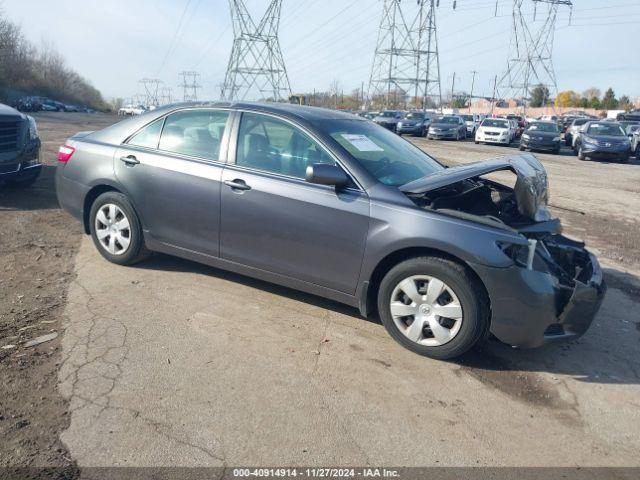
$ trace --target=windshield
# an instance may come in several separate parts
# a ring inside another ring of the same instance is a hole
[[[621,127],[617,124],[595,123],[589,126],[587,133],[591,135],[614,136],[624,136],[625,134]]]
[[[438,117],[434,123],[443,124],[458,124],[458,117],[449,117],[443,116],[445,117]]]
[[[473,115],[464,115],[460,116],[462,117],[464,121],[474,121],[474,119]]]
[[[504,128],[509,128],[509,124],[508,122],[504,120],[494,119],[486,119],[482,122],[481,126],[483,127]]]
[[[391,111],[385,111],[380,114],[381,117],[395,117],[399,114],[397,112]]]
[[[354,120],[327,120],[320,123],[320,128],[329,135],[354,159],[383,184],[394,186],[400,186],[444,169],[444,167],[412,144],[402,139],[393,133],[381,127],[371,123]]]
[[[423,113],[419,113],[413,112],[408,114],[407,114],[405,118],[411,120],[422,120],[425,118],[425,114]]]
[[[528,130],[533,131],[547,132],[554,133],[558,133],[559,131],[558,127],[556,124],[550,123],[545,123],[539,122],[541,123],[532,123],[528,129]]]

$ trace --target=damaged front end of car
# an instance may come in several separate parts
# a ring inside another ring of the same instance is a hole
[[[584,243],[572,240],[563,235],[560,221],[552,217],[548,209],[549,192],[547,174],[541,163],[531,154],[523,154],[450,168],[402,186],[400,190],[422,209],[512,232],[514,241],[497,245],[511,261],[510,267],[500,268],[477,264],[470,265],[485,284],[491,301],[492,317],[491,332],[502,341],[513,346],[535,347],[554,341],[579,337],[587,331],[602,302],[606,289],[601,268],[596,258],[585,249]],[[517,177],[513,188],[483,177],[488,174],[509,170]]]

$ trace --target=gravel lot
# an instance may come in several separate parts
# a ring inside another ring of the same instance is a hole
[[[637,453],[640,449],[640,253],[636,238],[640,230],[640,161],[625,165],[581,161],[567,152],[561,156],[539,155],[549,172],[553,209],[562,218],[568,234],[585,239],[602,261],[611,290],[590,332],[578,342],[531,351],[516,351],[494,342],[456,363],[435,362],[409,353],[390,340],[380,324],[359,319],[356,311],[338,304],[159,254],[135,269],[106,264],[76,222],[57,208],[51,175],[57,146],[74,131],[99,129],[117,119],[105,115],[38,114],[47,168],[35,188],[23,191],[0,189],[0,346],[16,345],[0,351],[0,439],[0,467],[46,466],[65,467],[67,478],[76,475],[78,467],[123,465],[132,466],[341,465],[640,466]],[[458,164],[518,151],[514,148],[414,139],[415,143],[445,163]],[[54,331],[59,337],[31,349],[23,345],[28,340]]]

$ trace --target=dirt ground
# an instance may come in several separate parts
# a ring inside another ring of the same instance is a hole
[[[0,187],[0,374],[2,385],[0,401],[0,467],[58,467],[54,474],[62,478],[74,478],[78,472],[77,458],[69,453],[67,445],[81,457],[80,468],[97,460],[92,454],[104,448],[102,413],[84,416],[82,405],[69,406],[81,400],[64,381],[59,385],[60,369],[71,368],[64,362],[79,354],[72,348],[63,353],[64,324],[72,335],[82,334],[82,321],[63,323],[63,317],[82,316],[85,303],[92,301],[92,312],[109,303],[102,284],[87,276],[85,265],[103,265],[107,282],[126,286],[131,295],[148,296],[150,304],[164,301],[149,286],[153,284],[175,302],[188,297],[195,306],[209,291],[224,291],[237,281],[243,289],[268,292],[257,294],[273,317],[274,325],[288,314],[273,303],[281,302],[301,311],[301,319],[290,319],[313,333],[317,327],[311,315],[327,316],[327,326],[334,321],[333,340],[325,346],[321,341],[314,349],[311,376],[326,373],[339,392],[352,392],[348,383],[319,352],[326,349],[355,368],[372,338],[381,351],[364,360],[388,373],[381,379],[390,384],[400,382],[399,389],[414,394],[411,384],[401,382],[402,375],[391,367],[399,362],[421,379],[433,374],[438,364],[421,362],[419,357],[408,354],[392,343],[387,346],[378,326],[363,322],[356,335],[360,340],[346,343],[344,352],[338,338],[351,336],[354,313],[337,306],[303,295],[298,296],[230,275],[211,274],[209,269],[163,256],[138,271],[104,266],[83,237],[79,223],[58,209],[53,182],[55,152],[65,138],[77,131],[99,129],[117,119],[102,115],[49,113],[37,115],[46,166],[40,179],[32,189],[21,191]],[[504,361],[509,351],[495,347],[482,358],[470,356],[460,369],[444,366],[441,381],[461,384],[451,389],[451,397],[439,401],[452,410],[466,411],[473,403],[473,399],[457,398],[464,386],[475,381],[488,385],[516,403],[524,400],[537,414],[560,405],[570,421],[603,432],[609,427],[597,420],[596,411],[606,411],[607,387],[634,387],[640,382],[635,360],[623,369],[624,353],[637,354],[638,339],[634,337],[631,345],[617,352],[613,339],[622,341],[630,335],[625,324],[634,321],[633,335],[640,331],[640,317],[635,311],[616,322],[615,333],[599,323],[594,326],[595,334],[611,335],[605,343],[588,342],[585,351],[595,357],[608,355],[599,367],[594,366],[577,387],[563,378],[579,376],[584,370],[576,350],[580,348],[580,341],[547,353],[539,352],[523,355],[517,365]],[[562,156],[539,155],[549,172],[553,207],[564,223],[568,234],[584,239],[599,256],[606,270],[611,297],[618,304],[636,308],[640,284],[640,250],[637,245],[640,220],[640,162],[634,160],[628,165],[579,161],[567,152]],[[157,338],[173,343],[173,318],[164,319],[162,311],[156,312],[154,337],[143,326],[145,314],[132,301],[114,324],[115,337],[120,328],[131,328],[163,367],[152,385],[119,387],[118,398],[139,389],[170,388],[176,383],[187,389],[199,379],[191,377],[188,359],[191,345],[182,343],[172,364]],[[471,142],[437,142],[415,139],[416,144],[447,164],[465,163],[516,151],[513,147],[476,146]],[[184,439],[154,415],[166,407],[162,402],[145,407],[145,400],[138,408],[125,407],[137,421],[146,421],[135,434],[147,428],[150,436],[161,433],[167,449],[161,458],[176,450],[173,442],[179,439],[178,448],[188,448],[198,442]],[[226,324],[237,312],[232,304],[226,305],[223,317],[216,311],[194,310],[185,321],[200,334],[212,335],[211,323],[219,322],[223,330],[236,328]],[[293,355],[291,377],[302,390],[308,379],[294,368],[307,361],[297,357],[306,346],[307,336],[273,333],[274,341],[288,340]],[[627,455],[624,445],[630,438],[609,433],[613,438],[610,443],[593,441],[590,454],[597,455],[599,448],[611,457],[611,464],[623,465]],[[199,411],[216,396],[227,410],[239,401],[228,390],[223,394],[214,389],[208,397],[203,385],[201,402],[194,407],[192,420],[197,426]],[[244,355],[246,344],[235,346],[233,336],[225,344],[221,338],[211,336],[204,339],[230,354]],[[272,360],[274,352],[254,344],[257,369]],[[209,448],[198,447],[204,461],[225,458],[217,444]],[[56,332],[58,337],[34,347],[25,347],[25,341]],[[368,431],[353,418],[354,432],[367,438],[375,437],[378,432]],[[594,400],[591,410],[577,402],[575,395],[588,399],[592,387]],[[479,456],[478,463],[500,465],[500,457]],[[330,401],[342,406],[356,400],[335,394]],[[140,365],[145,360],[143,350],[133,352],[130,344],[127,349]],[[435,421],[442,421],[444,427],[455,420],[436,413]],[[167,368],[178,368],[182,360],[186,380]],[[480,422],[472,425],[485,437],[488,426]],[[206,362],[224,366],[225,356],[217,356]],[[546,355],[545,376],[538,375],[540,360]],[[247,374],[248,385],[262,381],[260,377]],[[89,395],[99,387],[88,382],[84,387]],[[348,462],[356,462],[362,452],[354,451]],[[129,371],[143,380],[148,371]],[[247,419],[229,419],[234,428]],[[242,340],[248,342],[252,332],[243,330]],[[284,416],[289,406],[274,404]],[[122,444],[122,455],[136,453]],[[607,451],[611,445],[620,447],[617,455]],[[231,458],[250,460],[255,457],[234,456],[228,451]],[[600,383],[602,372],[613,377]],[[349,452],[352,442],[347,442],[340,447]],[[125,327],[122,318],[136,319]],[[533,454],[522,462],[536,463]],[[224,377],[224,368],[216,371],[217,378]],[[255,404],[270,402],[269,398],[259,398]],[[75,280],[79,274],[85,275],[81,284]],[[296,431],[287,431],[289,438],[295,438]],[[193,396],[183,398],[185,407]],[[112,339],[117,343],[127,340],[119,337]],[[558,427],[558,436],[568,434]],[[84,264],[76,265],[77,254]],[[108,466],[110,458],[99,459]],[[586,411],[594,418],[582,418]],[[279,377],[278,382],[294,381]],[[182,411],[176,422],[183,422]],[[626,429],[622,421],[618,431]],[[72,284],[71,300],[67,297]],[[262,379],[271,373],[266,369]],[[203,342],[199,336],[192,341]],[[95,435],[89,438],[93,427]]]
[[[60,361],[60,336],[37,347],[25,348],[24,343],[40,336],[55,333],[60,334],[61,316],[65,304],[67,289],[73,277],[73,266],[82,231],[78,224],[58,208],[53,177],[58,147],[75,131],[100,129],[114,122],[114,117],[102,115],[76,114],[41,114],[36,116],[43,145],[42,158],[45,164],[41,177],[33,187],[22,191],[0,186],[0,377],[2,384],[0,405],[0,475],[7,473],[2,467],[55,467],[64,469],[57,471],[73,476],[76,467],[58,436],[68,423],[68,408],[57,390],[57,373]]]

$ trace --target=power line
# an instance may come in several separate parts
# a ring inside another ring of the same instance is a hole
[[[184,7],[177,26],[173,36],[166,53],[165,54],[162,61],[157,73],[159,75],[164,67],[168,58],[174,47],[178,34],[180,31],[186,13],[190,5],[192,0],[187,0],[187,1]]]

